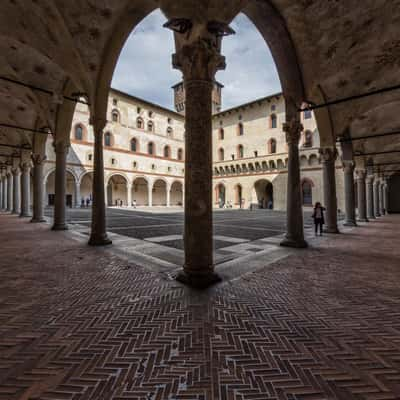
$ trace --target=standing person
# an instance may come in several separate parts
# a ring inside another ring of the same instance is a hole
[[[88,197],[86,200],[86,207],[89,207],[90,201],[90,200]]]
[[[320,202],[317,202],[315,205],[312,217],[314,219],[315,229],[315,236],[317,236],[318,232],[318,228],[319,226],[320,236],[322,236],[322,231],[324,223],[324,214],[325,208],[323,207],[322,206]]]
[[[135,198],[132,203],[134,209],[136,209],[137,203]]]
[[[85,206],[85,200],[82,196],[81,201],[81,208],[84,208]]]

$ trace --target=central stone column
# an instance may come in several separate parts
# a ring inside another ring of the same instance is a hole
[[[30,201],[30,164],[27,162],[20,165],[22,174],[21,175],[21,210],[20,217],[29,217],[30,215],[30,211],[29,207]]]
[[[3,176],[2,179],[2,209],[5,210],[7,209],[7,180],[6,176]]]
[[[374,196],[373,189],[374,179],[373,175],[368,175],[366,179],[366,188],[367,208],[367,218],[368,220],[375,219],[374,208]]]
[[[212,90],[217,70],[225,68],[225,58],[220,55],[218,49],[209,42],[200,37],[182,46],[173,57],[174,67],[181,70],[183,74],[186,97],[185,140],[185,212],[184,235],[185,260],[184,269],[177,277],[178,280],[195,287],[204,288],[221,279],[214,271],[213,258],[212,192]]]
[[[1,211],[4,207],[4,203],[3,194],[4,190],[3,183],[3,176],[0,175],[0,209]]]
[[[10,172],[7,176],[7,207],[6,211],[11,212],[12,212],[13,206],[13,176]]]
[[[13,176],[13,208],[12,213],[15,214],[19,214],[20,212],[20,172],[19,168],[16,168],[12,170]]]
[[[375,176],[375,180],[373,185],[374,203],[374,212],[376,217],[380,217],[381,216],[380,211],[379,200],[380,202],[379,195],[379,178]]]
[[[384,190],[384,206],[387,214],[388,212],[389,214],[389,188],[388,181],[389,180],[385,179]]]
[[[379,186],[379,195],[380,203],[379,201],[380,211],[381,215],[384,216],[385,214],[384,197],[384,184],[382,179]]]
[[[324,198],[326,209],[326,227],[325,231],[329,233],[339,233],[337,222],[337,203],[336,190],[335,167],[335,162],[337,158],[337,149],[333,147],[329,147],[325,148],[321,148],[319,151],[321,156],[323,171],[323,184]]]
[[[355,198],[354,189],[354,170],[355,166],[353,161],[343,160],[344,178],[345,200],[345,213],[346,219],[344,225],[347,226],[356,226]]]
[[[56,156],[55,185],[55,196],[54,219],[52,230],[60,231],[68,229],[66,222],[66,171],[67,157],[70,145],[69,143],[63,141],[54,143],[54,147]]]
[[[79,208],[81,204],[80,191],[80,182],[77,181],[78,182],[75,182],[74,200],[74,206],[75,208]]]
[[[106,230],[106,212],[105,195],[104,172],[103,147],[103,130],[106,124],[106,120],[100,120],[92,118],[91,124],[93,124],[95,141],[94,148],[94,162],[93,185],[92,221],[91,230],[91,235],[89,241],[89,245],[98,246],[107,245],[113,242],[108,238]]]
[[[47,157],[39,154],[32,154],[32,161],[34,166],[33,173],[33,216],[31,222],[38,223],[46,221],[44,217],[44,185],[43,172],[44,162]]]
[[[288,147],[288,163],[287,198],[287,223],[285,239],[280,244],[281,246],[299,248],[303,248],[307,247],[307,243],[304,238],[303,215],[301,193],[300,168],[299,151],[299,142],[303,128],[298,117],[294,117],[290,120],[288,117],[288,121],[283,125],[283,129],[286,134],[286,140]]]
[[[366,213],[366,187],[365,178],[366,174],[365,170],[358,170],[357,173],[357,181],[358,203],[358,220],[361,222],[367,222]]]

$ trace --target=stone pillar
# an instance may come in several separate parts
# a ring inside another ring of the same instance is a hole
[[[384,204],[386,212],[387,213],[388,213],[389,205],[389,186],[387,180],[385,180],[384,191]]]
[[[2,202],[2,209],[5,210],[7,209],[7,202],[8,198],[7,191],[7,178],[5,175],[2,180],[2,188],[3,186],[2,197],[3,201]]]
[[[201,37],[198,37],[179,48],[173,58],[174,67],[181,70],[183,74],[186,97],[185,124],[186,128],[185,143],[185,208],[184,239],[185,259],[183,271],[177,276],[177,280],[196,287],[204,288],[220,280],[219,276],[214,272],[213,257],[212,193],[212,91],[217,70],[225,68],[225,58],[220,55],[218,47],[210,40],[205,40]]]
[[[43,168],[46,157],[39,154],[34,154],[32,156],[33,166],[34,164],[33,173],[33,216],[31,222],[38,223],[46,221],[44,217],[44,185]]]
[[[369,175],[366,179],[366,188],[367,208],[367,218],[368,220],[375,219],[374,206],[374,196],[373,189],[374,179],[373,175]]]
[[[66,222],[66,186],[67,182],[66,169],[67,157],[70,145],[69,143],[65,142],[55,142],[54,146],[56,157],[55,184],[55,196],[54,219],[52,230],[60,231],[61,230],[67,230],[68,228]]]
[[[325,231],[329,233],[339,233],[337,222],[337,203],[336,190],[335,167],[335,163],[337,156],[337,149],[332,147],[333,148],[321,148],[319,151],[321,156],[323,172],[323,184],[324,198],[326,210],[326,226]]]
[[[11,212],[13,208],[13,176],[10,172],[7,176],[7,209],[5,209],[9,212]]]
[[[19,216],[20,210],[20,172],[19,168],[16,168],[12,170],[13,176],[13,205],[12,214],[18,214]]]
[[[4,177],[0,176],[0,210],[4,209],[3,208],[3,178]]]
[[[80,182],[78,181],[75,182],[74,199],[74,207],[79,209],[81,202],[80,196],[81,198],[80,191]]]
[[[345,215],[346,217],[344,225],[347,226],[356,226],[355,198],[354,187],[354,168],[355,166],[353,161],[343,160],[344,176],[345,201]]]
[[[92,123],[94,130],[95,143],[94,146],[94,163],[93,186],[92,194],[93,194],[92,216],[91,233],[89,241],[89,245],[98,246],[111,244],[113,242],[107,237],[106,226],[106,213],[105,194],[104,171],[103,148],[103,130],[106,124],[105,120],[92,119],[91,123]]]
[[[307,243],[304,238],[303,215],[301,195],[300,167],[299,152],[299,142],[303,128],[299,120],[300,116],[296,115],[291,121],[288,117],[287,122],[283,125],[283,129],[286,135],[286,140],[288,148],[288,164],[287,193],[287,223],[285,239],[279,244],[282,246],[299,248],[303,248],[307,247]]]
[[[169,207],[170,207],[171,190],[171,186],[172,185],[168,184],[166,186],[166,198],[167,196],[166,202],[166,206]]]
[[[127,206],[130,207],[132,206],[132,185],[131,183],[127,183]]]
[[[384,198],[384,189],[383,191],[384,184],[382,180],[381,181],[379,187],[379,192],[380,204],[379,202],[380,208],[380,212],[383,217],[385,215]]]
[[[357,173],[357,180],[358,202],[358,220],[361,222],[367,222],[366,213],[366,187],[365,178],[366,174],[365,170],[358,170]]]
[[[21,169],[21,208],[20,217],[29,217],[30,215],[30,211],[29,207],[30,203],[30,164],[28,163],[24,163],[20,165]]]
[[[380,201],[379,196],[379,181],[376,177],[373,185],[374,203],[374,211],[375,217],[379,217],[381,216],[380,212],[379,201]]]
[[[148,206],[151,207],[152,207],[153,203],[153,182],[149,182],[148,185]]]

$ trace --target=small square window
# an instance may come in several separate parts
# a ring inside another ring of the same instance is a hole
[[[254,157],[258,157],[258,151],[254,151]]]
[[[92,161],[93,160],[93,156],[94,155],[90,154],[88,156],[88,161]]]
[[[137,107],[137,113],[140,114],[141,112],[141,107]]]
[[[136,169],[137,169],[137,163],[135,160],[133,163],[133,168]]]
[[[153,117],[153,112],[152,111],[148,111],[148,115],[150,119],[151,118]]]
[[[276,109],[276,105],[271,105],[271,111],[275,111]]]
[[[170,167],[168,167],[168,172],[171,172],[172,168]]]
[[[172,124],[172,119],[170,118],[168,118],[168,124]]]
[[[155,170],[156,168],[155,164],[152,164],[151,168],[153,169],[151,170]]]
[[[240,120],[242,120],[242,115],[239,115],[238,118]]]
[[[113,106],[117,106],[118,102],[118,100],[114,98],[113,101]]]
[[[116,161],[113,157],[111,161],[112,165],[115,165],[116,163]]]

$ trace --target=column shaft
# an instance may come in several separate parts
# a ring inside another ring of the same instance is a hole
[[[30,203],[30,167],[28,163],[21,165],[21,172],[22,170],[21,177],[21,210],[20,217],[29,217],[30,215],[30,211],[29,207]]]
[[[3,190],[4,192],[3,185],[3,178],[4,177],[0,176],[0,210],[2,210],[4,206],[3,197]]]
[[[19,214],[20,212],[20,170],[17,168],[13,170],[13,208],[12,213],[15,214]]]
[[[380,201],[379,196],[379,182],[376,178],[373,186],[374,202],[374,213],[376,217],[380,217],[381,216],[380,212],[379,201]]]
[[[132,206],[132,186],[133,185],[129,184],[127,186],[127,206],[130,207]]]
[[[384,185],[382,181],[381,182],[379,186],[379,190],[380,204],[380,212],[382,216],[385,215],[384,198],[384,192],[383,187]]]
[[[373,176],[368,176],[366,180],[366,188],[367,208],[367,219],[375,219],[374,206],[374,193],[373,188],[374,180]]]
[[[89,245],[99,246],[111,244],[113,242],[107,237],[106,226],[106,212],[105,195],[104,172],[103,147],[103,129],[105,125],[105,121],[98,122],[94,121],[94,134],[95,138],[94,151],[94,163],[93,186],[92,220],[91,229],[91,235],[89,241]]]
[[[68,229],[66,221],[66,168],[67,156],[69,148],[69,143],[59,142],[54,144],[56,159],[55,182],[55,196],[54,219],[52,230],[66,230]]]
[[[81,203],[80,194],[80,184],[79,182],[75,182],[74,200],[74,206],[75,208],[79,208]]]
[[[354,189],[354,163],[351,161],[343,161],[344,171],[344,178],[345,200],[345,214],[346,218],[345,223],[346,226],[356,226],[355,198]]]
[[[33,216],[31,222],[37,223],[46,221],[44,217],[44,188],[43,169],[43,165],[45,157],[37,154],[32,156],[34,166],[33,173]]]
[[[326,232],[331,233],[339,233],[337,222],[337,203],[336,188],[335,167],[335,163],[337,156],[337,152],[336,148],[321,148],[320,152],[322,160],[323,176],[323,184],[324,198],[326,210]]]
[[[3,202],[2,209],[5,210],[7,209],[7,202],[8,198],[7,191],[7,178],[8,177],[4,176],[2,182],[3,191],[2,194]]]
[[[364,170],[358,170],[357,173],[357,180],[358,202],[358,220],[362,222],[366,222],[367,221],[366,214],[366,190],[365,175],[366,175]]]
[[[10,212],[12,211],[13,207],[13,178],[12,174],[8,174],[7,177],[7,211]]]
[[[167,185],[166,190],[167,190],[167,194],[166,205],[168,207],[170,207],[171,190],[171,187]]]
[[[152,207],[153,203],[153,183],[148,183],[148,206],[151,207]]]

